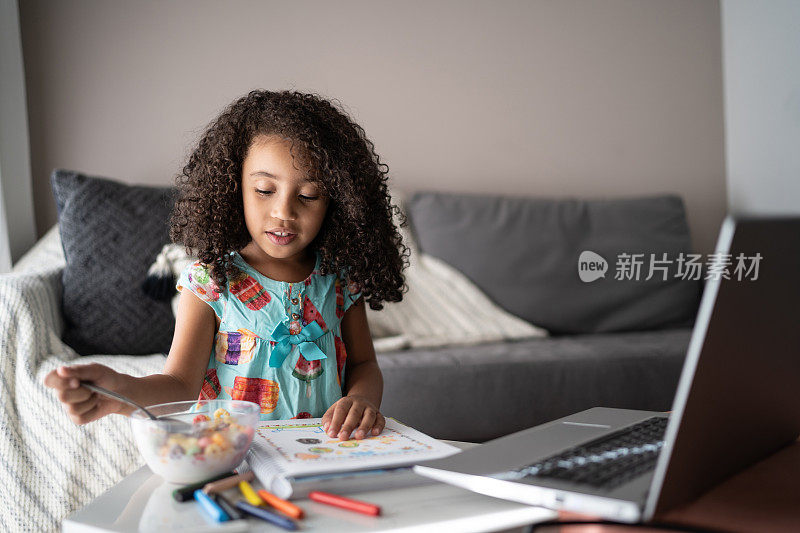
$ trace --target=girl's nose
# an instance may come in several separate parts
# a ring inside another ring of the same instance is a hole
[[[284,220],[293,220],[296,216],[295,205],[292,197],[286,195],[282,195],[276,199],[272,206],[271,215],[274,218]]]

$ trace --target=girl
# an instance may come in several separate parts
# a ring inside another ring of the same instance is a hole
[[[380,434],[386,421],[379,411],[383,385],[366,320],[365,301],[374,309],[382,309],[382,301],[400,301],[403,287],[402,272],[408,253],[392,220],[393,210],[387,190],[387,170],[362,129],[331,103],[315,95],[292,92],[253,91],[230,105],[207,129],[178,179],[179,195],[171,220],[171,238],[196,254],[200,261],[187,268],[177,281],[180,294],[174,339],[162,374],[136,378],[97,364],[61,367],[45,376],[45,385],[53,387],[74,423],[83,424],[112,413],[130,414],[131,408],[82,388],[78,380],[88,380],[147,405],[198,398],[246,399],[261,404],[262,419],[322,417],[326,434],[343,440]]]

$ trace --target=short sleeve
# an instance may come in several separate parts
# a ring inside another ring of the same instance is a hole
[[[350,280],[345,271],[342,273],[340,277],[342,285],[343,299],[343,309],[345,313],[354,303],[356,303],[361,296],[361,291],[359,285],[355,282]]]
[[[199,262],[195,262],[184,269],[179,278],[175,288],[180,291],[186,287],[200,299],[208,304],[214,311],[217,316],[222,319],[225,306],[225,299],[218,285],[211,276],[210,266]]]

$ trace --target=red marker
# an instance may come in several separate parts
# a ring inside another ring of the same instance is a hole
[[[381,510],[380,506],[324,492],[316,491],[312,491],[307,495],[312,500],[321,503],[342,508],[348,510],[368,515],[377,516],[381,514]]]

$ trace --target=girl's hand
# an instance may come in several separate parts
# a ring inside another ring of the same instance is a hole
[[[119,390],[122,380],[122,375],[108,367],[98,364],[62,366],[47,374],[44,379],[44,385],[54,389],[65,410],[74,423],[81,425],[93,421],[109,414],[120,413],[125,405],[120,402],[95,393],[80,385],[79,380],[91,381],[97,385],[113,391]]]
[[[362,396],[352,396],[348,395],[335,402],[322,417],[323,430],[331,437],[337,437],[343,441],[348,440],[354,429],[356,430],[354,437],[359,440],[364,438],[369,434],[375,436],[380,434],[385,425],[385,419],[376,406],[368,399]]]

